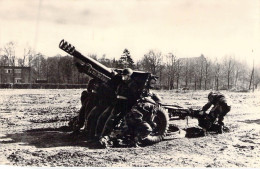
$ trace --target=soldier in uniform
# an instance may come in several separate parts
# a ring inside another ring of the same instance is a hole
[[[101,127],[104,126],[101,132],[101,128],[97,128],[96,133],[102,139],[100,139],[101,141],[104,136],[108,136],[114,128],[119,122],[126,114],[128,112],[129,112],[132,107],[136,102],[139,96],[138,91],[137,92],[138,88],[136,81],[130,76],[134,73],[133,72],[130,68],[127,68],[123,70],[121,75],[122,79],[116,89],[116,100],[112,103],[113,104],[109,107],[103,112],[99,118],[97,127]]]
[[[208,95],[208,103],[203,106],[201,114],[202,113],[206,112],[213,104],[213,107],[210,111],[208,115],[206,116],[209,123],[202,119],[199,119],[199,126],[207,130],[209,130],[213,123],[216,122],[219,126],[218,133],[222,133],[223,132],[224,120],[224,116],[231,110],[231,106],[228,105],[225,97],[222,93],[218,92],[210,92]]]
[[[157,124],[153,122],[154,115],[156,114],[156,106],[160,105],[161,103],[161,99],[158,95],[154,93],[149,90],[150,88],[154,88],[155,80],[156,79],[152,79],[149,83],[148,87],[149,88],[144,90],[141,96],[141,100],[145,100],[144,101],[140,101],[137,105],[135,105],[127,115],[126,117],[126,121],[128,128],[127,132],[131,133],[130,144],[133,144],[133,146],[137,146],[138,140],[141,139],[145,139],[152,131],[157,125]]]
[[[86,122],[85,126],[86,128],[87,138],[90,142],[93,141],[97,140],[99,137],[97,136],[101,133],[102,129],[96,124],[98,124],[98,120],[102,113],[102,112],[112,110],[111,105],[115,97],[115,93],[114,92],[116,87],[121,80],[121,77],[118,73],[117,75],[114,71],[114,75],[113,78],[109,81],[107,85],[105,85],[101,84],[97,91],[97,95],[98,99],[97,100],[97,104],[86,117]]]
[[[85,116],[88,116],[88,114],[92,109],[95,105],[98,100],[97,99],[96,95],[97,93],[98,83],[95,79],[91,79],[88,84],[88,86],[87,91],[83,91],[81,95],[81,103],[82,105],[79,111],[79,115],[75,117],[69,122],[69,126],[72,130],[74,134],[78,133],[80,130],[84,125],[85,120]]]

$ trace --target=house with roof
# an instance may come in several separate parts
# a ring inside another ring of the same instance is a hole
[[[183,58],[179,58],[178,61],[179,61],[181,66],[184,66],[194,64],[200,65],[202,63],[207,61],[207,59],[202,55],[198,57],[191,57]]]

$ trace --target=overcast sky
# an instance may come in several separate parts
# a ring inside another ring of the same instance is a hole
[[[60,40],[65,39],[74,45],[81,53],[86,54],[92,53],[97,54],[100,58],[104,53],[109,58],[119,58],[125,48],[128,48],[135,61],[139,60],[146,53],[151,49],[160,51],[164,54],[171,52],[178,57],[190,57],[199,56],[203,54],[208,57],[215,57],[234,56],[243,60],[247,59],[252,61],[254,56],[257,63],[260,63],[260,0],[168,0],[105,0],[101,1],[69,0],[0,0],[0,47],[10,41],[16,42],[19,56],[24,46],[30,46],[49,57],[58,54],[66,55],[58,47]]]

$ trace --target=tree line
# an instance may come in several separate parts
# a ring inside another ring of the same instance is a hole
[[[174,53],[163,54],[159,51],[151,50],[144,54],[142,58],[135,63],[132,58],[130,51],[128,49],[124,49],[120,58],[118,59],[108,59],[105,54],[99,58],[94,54],[90,54],[86,55],[109,67],[112,68],[124,68],[128,67],[137,70],[149,72],[159,77],[157,87],[161,89],[181,89],[206,90],[211,89],[220,90],[224,89],[229,90],[245,90],[256,89],[259,83],[260,83],[259,68],[251,67],[247,66],[247,64],[238,60],[234,57],[228,56],[221,59],[211,59],[203,55],[197,57],[187,58],[178,58]],[[83,84],[88,82],[89,77],[83,73],[79,73],[77,69],[74,65],[74,61],[72,56],[66,55],[65,56],[59,55],[48,57],[41,53],[35,53],[30,47],[24,48],[23,58],[16,58],[16,48],[15,43],[10,42],[0,49],[0,66],[26,66],[31,67],[31,71],[34,75],[32,80],[41,79],[45,79],[48,83],[71,84]]]

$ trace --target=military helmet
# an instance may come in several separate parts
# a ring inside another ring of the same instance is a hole
[[[133,70],[129,68],[125,68],[122,72],[122,75],[127,75],[131,76],[133,74]]]
[[[151,79],[149,83],[149,87],[153,89],[154,88],[156,84],[156,80],[155,79]]]
[[[213,97],[217,95],[217,93],[212,91],[208,94],[208,98],[211,102],[213,98]]]
[[[88,83],[87,88],[88,92],[92,92],[90,91],[95,90],[98,88],[98,84],[96,79],[91,79]]]
[[[213,93],[212,90],[208,95],[208,99],[210,99],[212,97]]]

